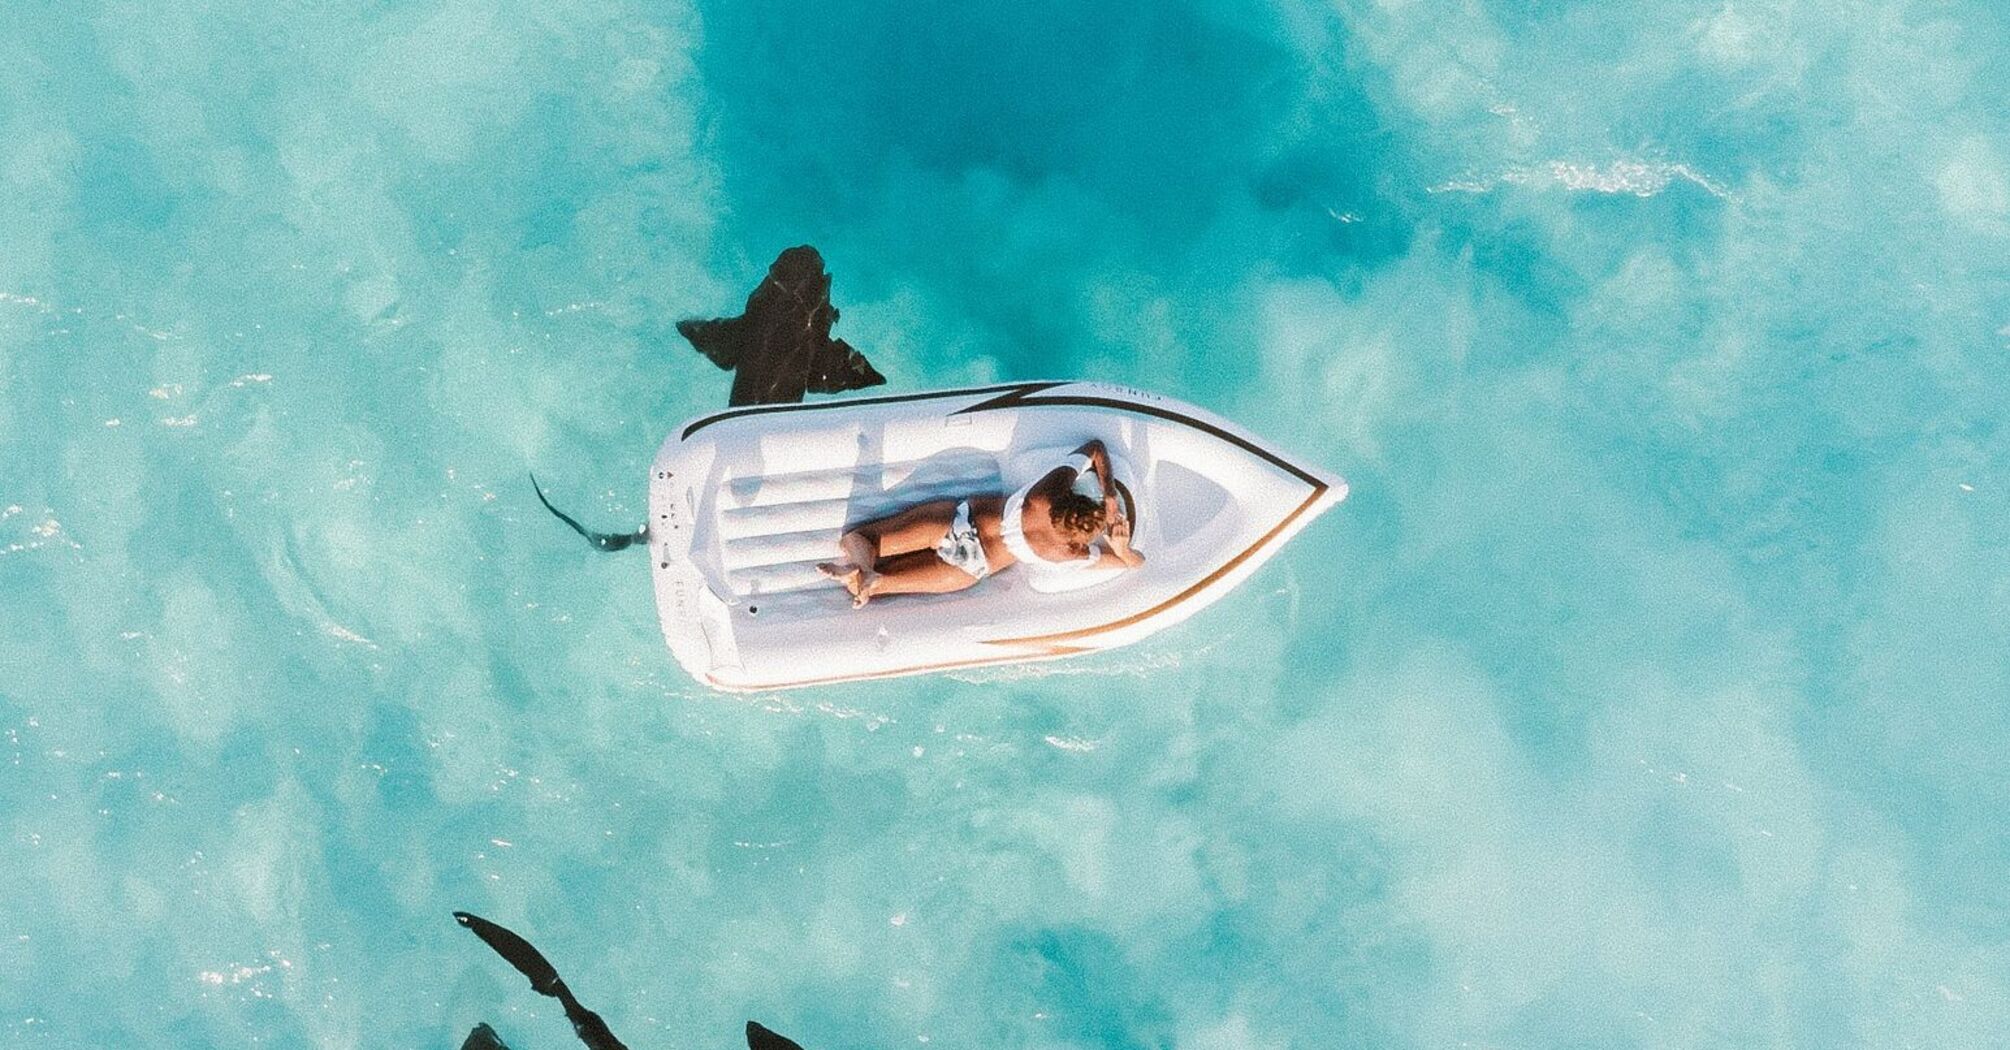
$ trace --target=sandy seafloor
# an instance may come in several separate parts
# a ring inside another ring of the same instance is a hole
[[[453,1047],[482,1018],[520,1050],[576,1046],[558,1014],[447,916],[466,907],[527,933],[632,1047],[729,1047],[754,1016],[811,1048],[1987,1047],[2010,1040],[2010,12],[1987,0],[863,4],[540,2],[3,2],[0,38],[0,1046]],[[642,558],[596,556],[535,507],[524,472],[604,529],[640,521],[646,464],[672,424],[723,404],[728,380],[676,340],[671,321],[735,310],[776,250],[808,241],[830,260],[844,335],[904,389],[1077,375],[1155,388],[1226,414],[1351,479],[1355,493],[1222,604],[1132,650],[1050,666],[736,699],[694,687],[661,645]]]

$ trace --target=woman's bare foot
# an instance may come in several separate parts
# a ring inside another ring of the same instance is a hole
[[[881,577],[877,572],[866,570],[861,572],[858,586],[854,593],[853,607],[856,609],[865,606],[877,592],[877,585]]]
[[[820,563],[817,568],[825,577],[842,583],[852,595],[854,608],[863,607],[870,599],[870,589],[878,574],[869,572],[848,562],[842,563]]]

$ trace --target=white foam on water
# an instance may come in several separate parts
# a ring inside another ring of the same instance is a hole
[[[1644,198],[1656,196],[1678,183],[1688,183],[1720,199],[1732,199],[1727,186],[1683,163],[1622,159],[1602,164],[1555,160],[1540,164],[1510,167],[1490,174],[1461,177],[1432,185],[1429,189],[1431,193],[1489,193],[1503,186],[1553,187],[1572,192],[1631,195]]]

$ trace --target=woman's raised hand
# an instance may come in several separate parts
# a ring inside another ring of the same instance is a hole
[[[1132,527],[1128,519],[1118,518],[1109,525],[1107,537],[1111,550],[1126,567],[1135,568],[1143,564],[1145,559],[1142,552],[1131,549]]]

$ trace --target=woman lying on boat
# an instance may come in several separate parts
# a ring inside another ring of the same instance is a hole
[[[822,574],[842,583],[852,594],[855,609],[880,596],[909,593],[946,593],[969,588],[983,578],[1022,562],[1043,569],[1118,571],[1143,565],[1144,555],[1130,547],[1131,528],[1112,480],[1107,451],[1101,440],[1091,440],[1059,466],[1011,496],[990,495],[926,503],[845,531],[839,542],[843,560],[819,565]]]

